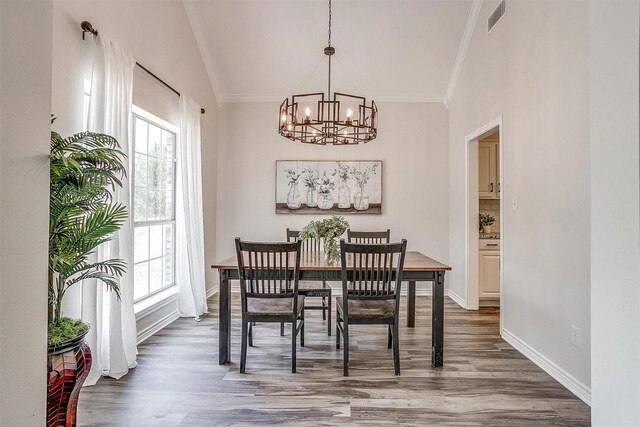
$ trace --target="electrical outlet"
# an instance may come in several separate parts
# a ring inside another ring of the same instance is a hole
[[[513,212],[517,212],[518,210],[518,196],[513,196],[512,199],[512,210]]]
[[[579,328],[575,326],[571,326],[571,344],[578,348],[581,348],[580,330]]]

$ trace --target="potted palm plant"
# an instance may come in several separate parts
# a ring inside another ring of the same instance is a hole
[[[124,261],[118,259],[98,260],[96,254],[97,247],[110,240],[113,233],[117,231],[128,218],[127,207],[113,201],[113,191],[122,185],[122,179],[126,176],[125,155],[114,138],[104,134],[84,132],[63,139],[57,132],[52,132],[50,150],[50,209],[48,280],[49,312],[48,345],[48,363],[49,371],[47,407],[48,425],[74,425],[78,392],[91,367],[91,352],[83,340],[89,330],[89,325],[81,321],[63,317],[61,309],[64,296],[71,287],[89,278],[102,283],[119,296],[120,292],[117,279],[125,272],[126,266]]]

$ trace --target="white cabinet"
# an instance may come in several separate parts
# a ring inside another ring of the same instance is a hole
[[[478,148],[479,174],[479,198],[484,199],[496,199],[500,198],[499,152],[499,144],[497,140],[493,141],[485,139],[479,142]]]
[[[479,263],[479,297],[482,299],[499,299],[500,295],[500,259],[499,240],[490,239],[490,240],[480,240]]]

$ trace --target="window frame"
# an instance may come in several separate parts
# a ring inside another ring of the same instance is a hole
[[[131,217],[133,226],[132,247],[135,255],[135,231],[137,227],[150,227],[156,225],[164,225],[171,224],[173,232],[172,264],[173,280],[171,284],[165,285],[138,298],[134,298],[134,304],[137,304],[157,295],[170,289],[177,290],[176,269],[176,235],[177,173],[177,146],[179,138],[179,127],[141,108],[132,103],[131,135],[132,153],[130,177],[130,183],[132,203],[131,202],[132,212]],[[155,220],[135,221],[135,200],[136,182],[135,177],[136,163],[136,141],[135,134],[136,118],[159,128],[174,135],[174,141],[172,153],[173,178],[172,191],[173,197],[172,216],[172,220]],[[164,255],[153,258],[148,258],[141,262],[149,262],[156,259],[161,259]],[[136,263],[134,258],[133,263],[133,280],[135,284],[135,269]],[[150,251],[150,232],[148,245]],[[148,279],[149,288],[150,290],[150,282]]]

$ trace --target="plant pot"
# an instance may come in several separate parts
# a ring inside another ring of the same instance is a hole
[[[48,373],[47,396],[47,427],[59,426],[72,427],[76,425],[77,403],[80,390],[91,368],[92,362],[91,352],[84,339],[88,331],[81,336],[58,345],[48,347]]]
[[[487,234],[491,233],[491,226],[489,225],[483,225],[482,227],[483,233]]]

